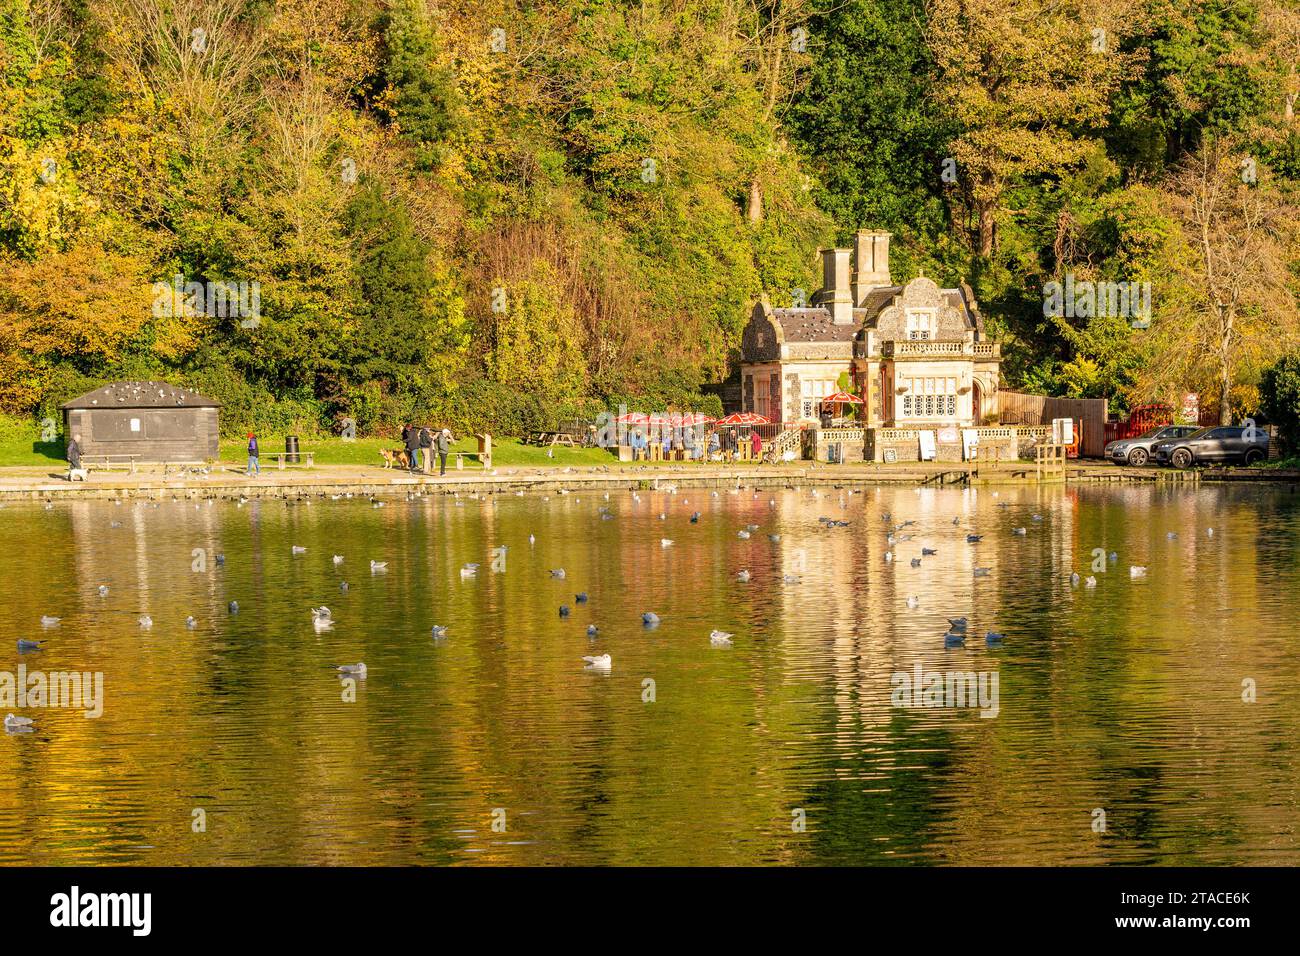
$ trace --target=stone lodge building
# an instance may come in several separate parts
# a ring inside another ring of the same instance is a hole
[[[858,231],[854,249],[822,249],[824,283],[807,308],[771,308],[765,301],[756,306],[743,334],[741,368],[742,410],[756,412],[788,427],[817,420],[821,399],[844,388],[864,399],[859,425],[868,429],[943,429],[976,427],[997,422],[1000,346],[986,339],[983,318],[968,286],[945,290],[923,275],[902,286],[893,284],[889,267],[889,232]]]

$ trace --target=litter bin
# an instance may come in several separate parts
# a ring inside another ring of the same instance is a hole
[[[297,436],[288,435],[285,440],[286,463],[295,464],[299,463],[299,440]]]
[[[476,435],[478,446],[478,456],[482,465],[486,470],[491,468],[492,449],[491,442],[492,442],[490,434],[485,433]]]

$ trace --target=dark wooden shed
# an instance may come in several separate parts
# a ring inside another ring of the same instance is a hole
[[[201,461],[218,458],[218,402],[183,387],[156,381],[128,381],[112,383],[62,404],[66,437],[79,436],[83,456],[136,456],[136,460],[144,462]]]

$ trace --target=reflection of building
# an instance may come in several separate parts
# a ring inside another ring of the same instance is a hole
[[[218,458],[218,402],[194,392],[163,382],[115,382],[64,403],[65,435],[80,435],[80,448],[84,456],[134,457],[138,461],[199,461]]]
[[[996,419],[1000,356],[999,345],[986,340],[983,320],[969,286],[943,290],[923,275],[902,286],[893,285],[888,262],[889,233],[863,230],[857,233],[855,249],[823,249],[824,284],[809,307],[773,309],[764,302],[756,306],[742,337],[742,408],[787,424],[816,419],[821,398],[845,388],[865,398],[864,423],[869,427],[971,426]]]

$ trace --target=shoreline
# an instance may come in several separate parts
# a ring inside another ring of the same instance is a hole
[[[1067,465],[1064,479],[1039,481],[1032,463],[1023,462],[976,466],[959,463],[854,464],[832,465],[819,463],[696,465],[519,466],[485,472],[477,467],[448,473],[446,477],[404,474],[370,466],[320,465],[313,468],[271,469],[250,480],[235,466],[203,476],[164,477],[162,472],[93,472],[86,482],[67,482],[62,473],[48,468],[19,466],[0,468],[0,501],[147,498],[206,498],[323,497],[346,494],[380,497],[433,494],[541,492],[683,488],[757,488],[814,487],[1054,485],[1110,483],[1176,485],[1237,482],[1281,484],[1300,482],[1300,471],[1267,471],[1239,468],[1183,471],[1117,466],[1103,461],[1075,460]]]

